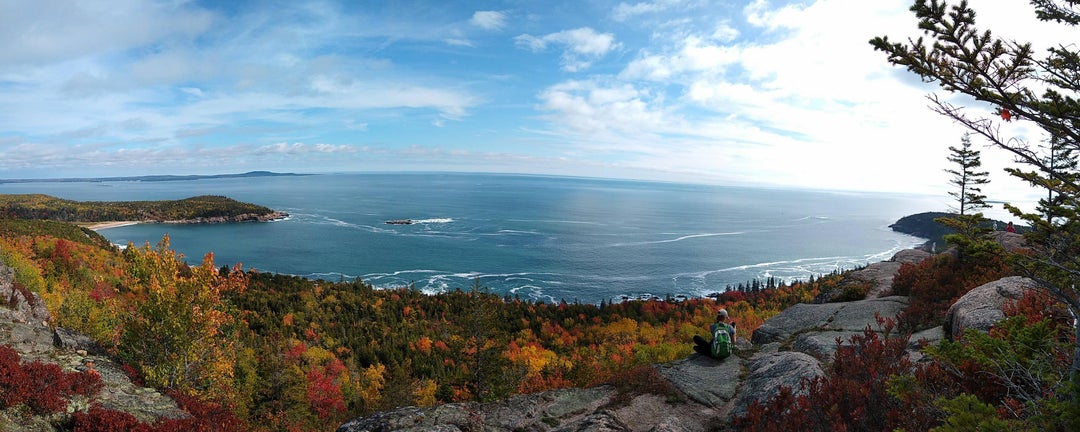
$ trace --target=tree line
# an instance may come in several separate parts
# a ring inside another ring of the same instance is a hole
[[[175,200],[145,201],[74,201],[41,194],[0,194],[0,219],[19,219],[30,220],[35,219],[71,222],[140,221],[192,220],[201,218],[230,217],[249,214],[264,215],[273,213],[272,209],[259,205],[241,202],[227,197],[207,195]]]

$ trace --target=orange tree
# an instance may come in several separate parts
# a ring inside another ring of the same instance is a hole
[[[182,256],[169,249],[169,240],[167,236],[155,247],[129,245],[123,254],[127,270],[125,287],[134,300],[128,303],[132,309],[125,319],[119,347],[121,358],[138,367],[149,385],[180,390],[187,393],[224,400],[234,399],[237,395],[234,383],[238,353],[243,352],[236,345],[237,323],[234,318],[237,314],[235,308],[223,298],[223,293],[243,290],[247,285],[246,274],[237,268],[224,276],[215,268],[212,254],[207,254],[200,265],[192,267],[185,263]]]

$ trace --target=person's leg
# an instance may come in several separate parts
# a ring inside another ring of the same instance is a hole
[[[693,338],[695,344],[694,346],[694,350],[699,353],[705,355],[711,355],[711,342],[707,341],[700,336],[696,335]]]

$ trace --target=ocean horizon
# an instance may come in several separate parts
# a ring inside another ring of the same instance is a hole
[[[789,282],[882,261],[925,240],[892,231],[887,226],[905,215],[938,209],[938,198],[914,195],[701,185],[664,182],[530,175],[455,173],[363,173],[278,177],[224,178],[156,182],[125,181],[0,184],[0,193],[42,193],[73,200],[98,201],[177,199],[200,195],[221,195],[291,213],[288,219],[273,222],[203,225],[136,224],[103,229],[98,232],[116,244],[155,244],[168,233],[172,247],[194,263],[212,251],[218,266],[242,263],[245,268],[333,281],[360,279],[382,289],[412,285],[427,293],[471,288],[476,280],[496,293],[549,302],[565,300],[592,303],[630,298],[701,297],[750,280],[771,278]],[[384,222],[401,218],[413,221],[410,225],[389,225]]]

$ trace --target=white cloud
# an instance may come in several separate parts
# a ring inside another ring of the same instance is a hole
[[[540,109],[548,113],[547,118],[575,134],[600,135],[612,132],[633,134],[646,133],[656,133],[668,128],[663,112],[656,107],[656,99],[647,92],[625,83],[607,83],[590,80],[574,80],[558,84],[545,89],[538,96],[541,102]]]
[[[128,47],[188,40],[203,34],[212,28],[218,18],[213,13],[176,2],[147,2],[128,0],[102,3],[94,2],[76,3],[60,0],[42,0],[31,3],[15,2],[0,2],[0,40],[4,47],[4,55],[0,57],[0,69],[42,64],[100,54],[120,53]]]
[[[687,73],[699,73],[707,75],[722,75],[729,66],[739,63],[743,54],[743,49],[737,46],[712,44],[695,35],[691,35],[682,40],[678,50],[668,55],[659,55],[647,54],[630,62],[620,75],[623,79],[645,79],[655,81],[665,81],[677,76],[681,76]]]
[[[475,45],[471,41],[467,39],[455,38],[449,38],[444,41],[449,45],[456,46],[474,47]]]
[[[590,67],[593,61],[620,47],[612,33],[599,33],[588,27],[583,27],[548,34],[541,37],[525,34],[515,37],[515,43],[520,47],[529,49],[535,52],[546,50],[550,44],[559,44],[565,46],[562,58],[562,63],[565,70],[573,72],[579,71]]]
[[[500,30],[506,26],[507,15],[503,12],[497,11],[476,11],[470,20],[471,24],[486,30]]]
[[[658,13],[686,3],[684,0],[658,0],[650,2],[640,2],[632,4],[623,2],[617,5],[614,10],[612,16],[615,21],[625,21],[629,19],[643,15]]]
[[[336,145],[320,143],[321,144],[308,144],[296,142],[291,144],[285,143],[277,143],[258,147],[250,153],[255,155],[266,154],[279,154],[296,155],[316,153],[356,153],[357,149],[353,146],[349,145]]]

